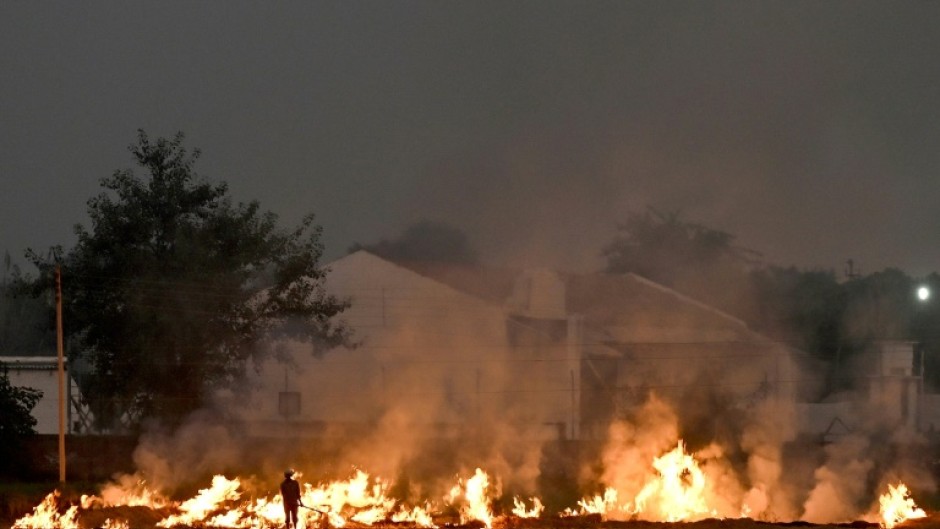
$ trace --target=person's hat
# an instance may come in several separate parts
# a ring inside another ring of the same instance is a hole
[[[290,477],[294,475],[295,473],[296,472],[292,469],[288,469],[284,472],[284,476],[286,477]]]

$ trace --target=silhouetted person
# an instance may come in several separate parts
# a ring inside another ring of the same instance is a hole
[[[284,474],[285,478],[280,486],[280,490],[283,502],[285,514],[286,529],[297,528],[298,514],[298,508],[303,505],[301,501],[301,493],[299,483],[293,479],[294,470],[288,469]]]

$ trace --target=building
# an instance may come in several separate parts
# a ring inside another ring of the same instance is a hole
[[[30,388],[40,391],[42,396],[31,412],[37,421],[35,429],[38,434],[59,434],[58,367],[57,357],[43,356],[0,356],[0,369],[6,372],[12,386]],[[90,423],[87,411],[80,404],[81,400],[80,393],[70,374],[66,371],[66,385],[65,398],[68,403],[66,407],[66,433],[70,434],[86,432]]]
[[[748,329],[742,321],[637,275],[563,274],[548,270],[512,270],[433,263],[394,263],[360,250],[329,264],[328,290],[353,302],[343,317],[355,331],[359,346],[313,358],[298,346],[285,346],[293,363],[266,362],[255,381],[259,388],[245,412],[246,420],[265,435],[328,435],[337,429],[375,424],[392,417],[444,435],[456,425],[494,419],[510,422],[528,435],[556,438],[601,438],[608,421],[651,391],[678,399],[700,397],[689,390],[719,384],[741,407],[760,397],[793,398],[792,384],[781,383],[793,379],[789,349]]]

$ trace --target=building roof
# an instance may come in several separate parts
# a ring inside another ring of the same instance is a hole
[[[582,316],[587,327],[609,342],[673,343],[691,342],[723,343],[730,342],[771,342],[770,339],[752,331],[742,320],[672,289],[632,273],[622,274],[594,273],[584,274],[558,273],[565,285],[565,309],[568,314]],[[513,291],[513,286],[523,270],[437,262],[399,262],[395,264],[496,305],[505,306]]]
[[[29,370],[56,370],[58,366],[58,358],[54,356],[0,356],[0,366],[8,369]],[[65,361],[67,364],[67,357]]]

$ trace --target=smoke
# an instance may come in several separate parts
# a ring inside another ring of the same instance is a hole
[[[460,476],[466,480],[479,467],[491,475],[490,495],[555,496],[559,508],[572,507],[578,498],[613,490],[617,496],[606,512],[611,519],[670,519],[667,513],[688,512],[693,518],[746,516],[767,521],[844,522],[867,515],[885,485],[900,479],[925,491],[933,488],[931,476],[918,461],[926,444],[908,429],[897,428],[899,417],[884,412],[900,397],[896,391],[847,394],[853,404],[839,409],[850,432],[823,445],[807,435],[792,383],[817,376],[798,370],[796,358],[779,344],[758,341],[746,325],[710,309],[657,309],[651,298],[675,299],[676,293],[633,279],[647,298],[630,300],[643,308],[629,321],[616,320],[615,304],[623,291],[588,288],[589,279],[570,292],[569,305],[590,297],[599,312],[585,315],[639,341],[619,345],[590,341],[591,352],[608,352],[621,366],[609,387],[612,410],[596,451],[589,440],[581,441],[581,466],[564,447],[578,396],[571,390],[576,371],[588,364],[585,356],[572,363],[572,350],[588,343],[569,321],[524,317],[524,307],[492,304],[394,265],[383,263],[379,279],[366,273],[379,258],[360,251],[330,276],[331,287],[354,295],[348,323],[362,331],[360,345],[315,358],[306,350],[288,345],[292,364],[266,363],[243,400],[219,413],[205,411],[192,415],[176,432],[148,431],[133,455],[141,476],[158,489],[170,491],[206,482],[211,473],[256,474],[259,485],[272,488],[285,467],[296,467],[308,481],[347,478],[356,467],[392,484],[394,497],[413,504],[442,498]],[[301,400],[299,415],[278,416],[278,394],[297,394]],[[559,483],[576,485],[575,497],[558,494]],[[669,487],[677,488],[689,501],[677,507]],[[232,416],[241,421],[244,431],[233,428]],[[690,299],[678,306],[697,306]],[[705,336],[712,341],[686,339]]]
[[[224,423],[209,410],[200,410],[190,415],[178,428],[171,432],[155,428],[142,435],[139,443],[132,456],[140,478],[157,490],[172,492],[180,488],[207,482],[212,475],[222,473],[237,466],[238,462],[244,460],[246,446],[232,427]]]
[[[896,400],[891,393],[888,398],[874,398],[862,393],[847,395],[855,405],[843,407],[840,419],[851,426],[850,433],[832,436],[826,444],[802,432],[800,412],[791,396],[779,391],[758,393],[756,400],[735,398],[735,386],[706,386],[696,381],[697,392],[650,393],[628,415],[612,422],[597,464],[582,468],[582,487],[590,493],[592,482],[615,491],[616,503],[607,502],[606,516],[613,519],[669,520],[669,512],[675,512],[674,498],[664,494],[675,471],[671,465],[686,439],[688,453],[693,454],[697,465],[679,469],[680,495],[686,495],[695,519],[711,516],[730,517],[746,516],[763,521],[790,521],[800,519],[815,523],[832,523],[871,518],[878,510],[877,498],[891,483],[913,483],[925,493],[937,489],[929,470],[922,463],[927,457],[928,444],[910,428],[898,428],[900,418],[884,411]],[[702,435],[702,423],[693,417],[708,409],[713,425],[709,435]],[[674,367],[660,371],[648,368],[637,375],[650,381],[667,375]],[[704,363],[686,362],[684,367],[701,375],[709,372]],[[699,471],[707,478],[699,486],[694,478]],[[734,378],[734,370],[722,365],[727,377]],[[811,413],[805,405],[801,413]],[[690,374],[686,380],[699,380]]]
[[[781,486],[784,464],[783,448],[785,444],[794,440],[797,434],[795,409],[792,401],[766,399],[757,404],[741,436],[741,448],[747,455],[747,477],[750,487],[744,499],[744,504],[748,506],[752,517],[771,520],[793,520],[797,514],[787,490]]]
[[[400,236],[391,240],[382,239],[372,244],[355,243],[349,248],[349,253],[365,250],[393,261],[416,261],[473,264],[478,261],[477,253],[464,232],[459,229],[439,221],[421,220],[407,227]]]
[[[602,457],[604,470],[601,478],[602,482],[634,497],[640,491],[648,476],[650,462],[676,444],[679,439],[677,418],[671,408],[653,395],[639,410],[634,421],[616,421],[610,426],[607,443]]]
[[[816,483],[804,505],[804,519],[816,523],[840,522],[854,519],[860,511],[859,501],[867,491],[868,476],[875,463],[865,456],[870,442],[862,436],[847,436],[846,438],[826,447],[827,462],[814,472]]]

